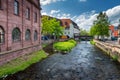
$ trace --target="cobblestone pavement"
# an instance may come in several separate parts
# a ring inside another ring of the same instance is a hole
[[[116,63],[111,60],[109,56],[105,55],[104,52],[103,52],[97,48],[89,44],[89,42],[80,42],[82,43],[78,43],[78,44],[70,53],[66,54],[57,53],[53,55],[52,55],[46,59],[41,62],[38,63],[33,65],[24,71],[17,73],[5,79],[6,80],[120,80],[120,64]]]

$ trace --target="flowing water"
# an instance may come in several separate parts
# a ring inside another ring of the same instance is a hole
[[[66,54],[57,53],[50,56],[46,59],[41,62],[39,62],[33,65],[27,69],[23,71],[17,73],[6,78],[5,80],[120,80],[120,64],[113,62],[112,59],[99,49],[92,45],[88,42],[80,42],[82,43],[78,43],[77,45],[70,53]]]

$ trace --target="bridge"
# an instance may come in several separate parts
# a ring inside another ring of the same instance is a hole
[[[74,35],[74,37],[76,40],[89,41],[94,38],[92,37],[94,36],[82,35]]]

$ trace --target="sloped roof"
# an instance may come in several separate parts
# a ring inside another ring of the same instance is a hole
[[[69,19],[61,19],[61,26],[62,26],[66,28],[66,27],[70,27],[71,20]]]

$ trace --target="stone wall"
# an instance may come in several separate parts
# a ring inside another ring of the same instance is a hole
[[[118,58],[119,63],[120,61],[120,45],[117,45],[104,42],[100,41],[94,40],[96,46],[106,52],[106,54],[107,54],[112,57],[117,56]]]
[[[41,46],[39,45],[35,45],[37,46],[30,46],[19,49],[8,51],[1,53],[0,54],[0,65],[1,65],[8,62],[21,56],[23,56],[27,54],[29,54],[33,52],[37,51],[41,49]]]

